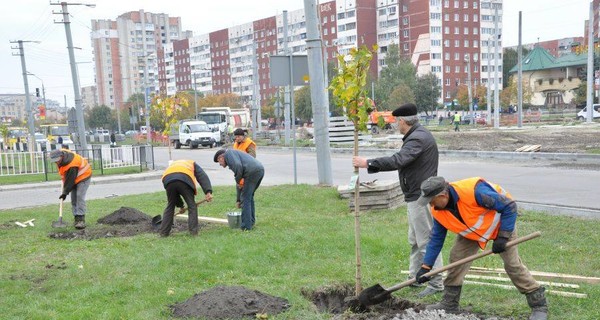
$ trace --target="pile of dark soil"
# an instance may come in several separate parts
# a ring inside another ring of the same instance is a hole
[[[97,220],[98,224],[94,225],[88,224],[87,228],[82,230],[71,230],[70,228],[59,230],[49,234],[49,238],[71,240],[75,239],[88,240],[92,240],[100,238],[121,237],[129,237],[144,233],[154,233],[158,231],[152,224],[152,217],[134,208],[122,207],[108,215]],[[171,232],[188,232],[187,221],[176,221]],[[71,225],[72,223],[67,217],[64,221]],[[200,223],[199,228],[204,227]]]
[[[174,317],[182,318],[193,317],[200,317],[208,319],[238,319],[251,318],[266,319],[270,316],[283,312],[289,308],[288,300],[268,295],[255,290],[250,290],[240,286],[219,286],[197,294],[189,299],[181,303],[170,306]]]
[[[441,310],[425,311],[425,305],[419,304],[392,296],[393,297],[379,304],[370,306],[366,309],[362,308],[357,308],[357,298],[356,298],[353,285],[334,285],[321,288],[314,291],[302,290],[303,296],[315,304],[318,310],[323,313],[333,314],[333,320],[433,320],[437,319],[442,320],[512,320],[498,317],[473,314],[465,311],[459,314],[448,314]]]

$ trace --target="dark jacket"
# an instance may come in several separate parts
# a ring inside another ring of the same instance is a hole
[[[206,173],[198,164],[194,162],[194,175],[196,179],[200,185],[205,195],[206,193],[212,193],[212,188],[210,180]],[[196,188],[194,183],[190,177],[183,173],[172,173],[165,176],[162,181],[165,189],[169,183],[176,181],[181,181],[185,183],[191,187],[194,191]]]
[[[225,162],[229,168],[234,174],[236,183],[239,184],[242,178],[246,178],[257,173],[262,172],[264,173],[264,167],[260,162],[250,155],[244,152],[238,151],[239,150],[228,149],[224,154]]]
[[[367,160],[368,166],[368,173],[375,173],[381,171],[389,171],[398,170],[400,185],[405,197],[405,201],[409,202],[416,201],[420,195],[420,186],[423,181],[432,176],[437,176],[439,157],[437,145],[433,136],[430,132],[418,123],[415,123],[403,137],[403,144],[400,150],[392,156]]]

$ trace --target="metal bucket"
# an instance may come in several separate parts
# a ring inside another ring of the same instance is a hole
[[[241,228],[241,223],[242,221],[241,216],[241,212],[228,212],[227,215],[228,223],[230,228],[233,229],[237,229]]]

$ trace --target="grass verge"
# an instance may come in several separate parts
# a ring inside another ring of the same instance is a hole
[[[170,319],[169,305],[187,300],[195,294],[218,285],[239,285],[290,300],[291,309],[270,319],[329,319],[329,315],[320,314],[300,293],[302,288],[316,289],[325,285],[354,282],[354,218],[345,201],[338,198],[336,189],[304,185],[294,186],[261,187],[256,194],[257,224],[255,231],[243,232],[214,224],[201,229],[199,238],[192,238],[186,233],[177,233],[167,238],[159,238],[154,233],[128,238],[109,238],[90,241],[49,239],[48,233],[58,231],[51,228],[51,222],[57,220],[58,206],[50,206],[0,211],[0,289],[0,313],[4,319]],[[519,234],[523,235],[540,230],[542,237],[520,245],[519,251],[524,262],[531,270],[577,274],[600,277],[599,221],[552,216],[534,212],[524,212],[518,221]],[[378,283],[388,287],[406,279],[399,271],[408,269],[407,219],[404,206],[395,210],[371,211],[361,216],[363,288]],[[529,311],[524,296],[515,291],[465,284],[461,305],[470,307],[473,312],[525,319]],[[92,228],[96,220],[123,206],[136,208],[152,216],[161,213],[166,200],[163,192],[89,201],[87,221]],[[587,300],[548,295],[551,319],[599,319],[600,312],[596,305],[600,295],[600,285],[581,284],[579,291],[589,294]],[[225,218],[225,213],[233,210],[235,196],[233,188],[215,187],[215,201],[199,206],[199,215]],[[474,262],[477,267],[501,268],[501,258],[490,256]],[[418,290],[405,288],[394,294],[415,301]],[[36,218],[35,227],[19,228],[11,221],[24,221]],[[446,262],[452,241],[448,238],[444,250]],[[72,228],[72,218],[67,207],[64,218]],[[430,303],[440,299],[439,295],[420,302]]]

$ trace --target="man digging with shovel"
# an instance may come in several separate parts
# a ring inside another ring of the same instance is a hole
[[[88,188],[90,184],[92,173],[91,167],[86,159],[75,153],[64,149],[62,150],[52,150],[49,155],[51,161],[57,163],[58,171],[62,178],[62,192],[59,198],[61,202],[65,200],[67,195],[71,193],[72,212],[74,216],[75,223],[74,226],[78,229],[83,229],[87,226],[85,224],[86,204],[85,199]]]
[[[197,193],[197,186],[199,183],[205,195],[205,200],[208,202],[212,201],[212,189],[210,180],[205,172],[197,163],[192,160],[177,160],[172,162],[163,174],[162,179],[163,184],[166,191],[168,203],[164,210],[161,224],[159,230],[160,236],[165,237],[169,236],[173,224],[175,207],[183,207],[183,202],[181,196],[186,203],[188,208],[188,228],[191,235],[198,236],[198,216],[197,205],[194,198]]]
[[[421,196],[417,202],[430,205],[434,221],[430,239],[421,268],[417,274],[416,281],[423,284],[431,278],[424,275],[430,271],[442,248],[448,230],[458,234],[450,253],[450,263],[474,254],[481,248],[483,250],[489,240],[493,240],[492,252],[499,255],[503,259],[505,271],[519,292],[526,295],[527,301],[532,310],[529,320],[546,320],[548,309],[543,287],[534,279],[529,271],[522,263],[516,246],[507,247],[507,242],[516,239],[516,229],[517,207],[511,196],[500,186],[486,181],[479,176],[449,183],[442,177],[436,176],[427,179],[421,185]],[[444,294],[441,302],[425,307],[429,310],[442,309],[452,313],[459,312],[459,304],[463,281],[470,267],[471,261],[450,269],[444,282]]]

